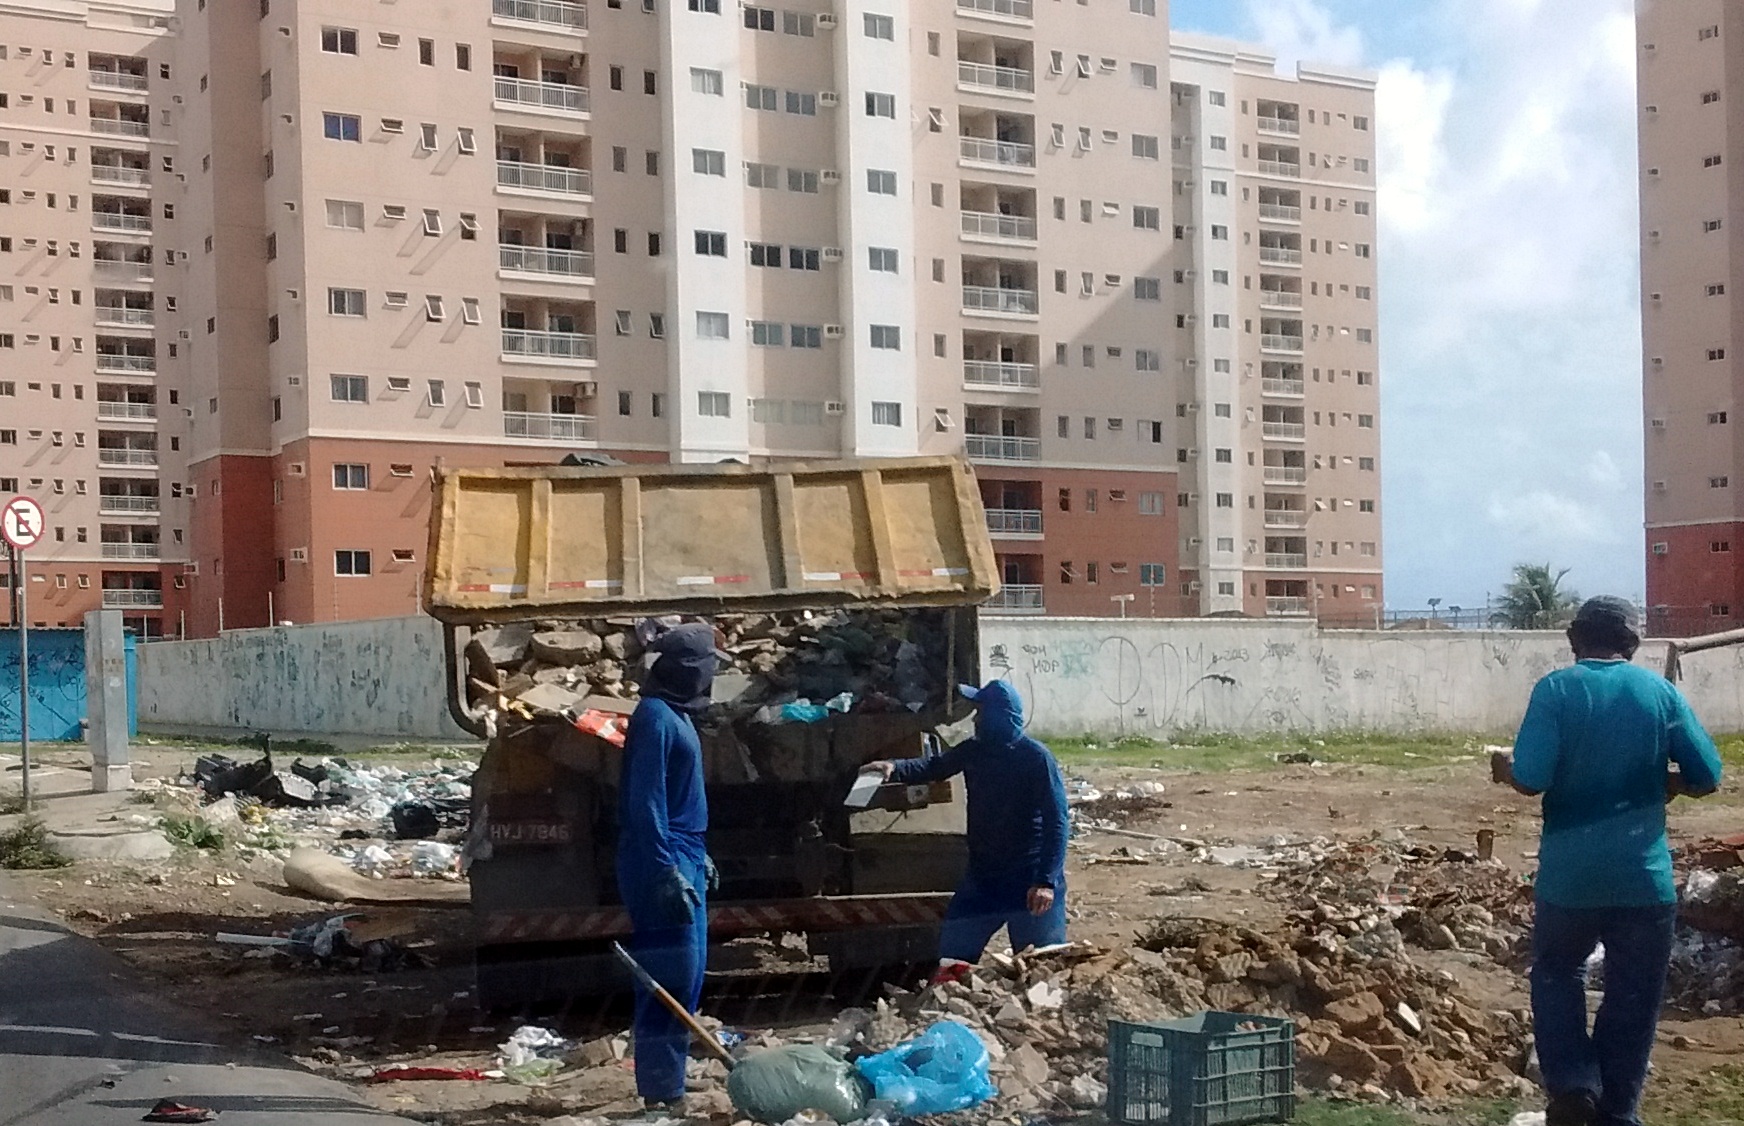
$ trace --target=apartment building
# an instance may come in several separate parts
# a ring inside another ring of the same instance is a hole
[[[19,413],[32,421],[0,454],[0,470],[43,499],[51,416],[120,468],[92,492],[120,516],[86,525],[111,563],[31,618],[68,622],[89,606],[136,598],[143,629],[172,633],[416,612],[432,466],[823,458],[962,451],[976,464],[1013,612],[1092,615],[1293,614],[1379,602],[1372,234],[1372,77],[1318,69],[1277,78],[1267,57],[1226,43],[1169,40],[1166,4],[1003,0],[725,8],[715,0],[491,0],[465,5],[365,5],[329,0],[61,3],[54,16],[0,5],[2,171],[21,170],[21,142],[46,120],[15,91],[84,102],[77,162],[41,160],[31,175],[81,186],[107,238],[90,242],[78,304],[32,306]],[[54,273],[36,252],[58,222],[13,204],[0,223],[19,249],[3,256],[0,333],[24,327],[25,280]],[[44,348],[57,315],[85,334],[87,354]],[[111,70],[146,76],[125,100],[97,95]],[[42,392],[58,366],[67,372],[62,406]],[[79,66],[33,70],[46,46]],[[111,22],[137,27],[133,40],[99,42]]]
[[[1689,0],[1680,4],[1641,5],[1637,15],[1642,291],[1647,623],[1656,636],[1683,636],[1737,628],[1744,608],[1744,458],[1731,415],[1737,408],[1740,302],[1744,297],[1743,259],[1736,253],[1738,205],[1744,191],[1731,175],[1737,154],[1730,151],[1731,107],[1744,104],[1744,25],[1735,6],[1715,0]]]

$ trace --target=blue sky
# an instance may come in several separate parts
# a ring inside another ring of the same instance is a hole
[[[1580,592],[1642,596],[1640,348],[1633,9],[1630,0],[1173,0],[1172,26],[1267,44],[1286,62],[1300,58],[1365,66],[1380,71],[1379,135],[1384,524],[1388,606],[1413,610],[1435,596],[1450,605],[1477,606],[1502,587],[1516,562],[1547,562],[1572,569],[1568,582]]]

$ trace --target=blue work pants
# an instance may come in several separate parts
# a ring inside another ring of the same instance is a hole
[[[1006,929],[1013,950],[1063,943],[1066,939],[1066,887],[1063,875],[1054,879],[1056,893],[1051,911],[1039,917],[1030,914],[1026,900],[1031,886],[1027,881],[979,877],[971,871],[957,889],[948,907],[941,931],[940,959],[977,963],[987,944],[1003,925]]]
[[[679,870],[704,901],[686,920],[674,926],[654,893],[656,873],[638,873],[635,879],[620,878],[621,893],[632,921],[631,951],[639,963],[679,1002],[694,1014],[699,1004],[707,958],[706,885],[702,861],[680,860]],[[685,1068],[692,1034],[652,993],[637,983],[633,1031],[635,1072],[638,1093],[644,1100],[665,1102],[681,1098],[685,1092]]]

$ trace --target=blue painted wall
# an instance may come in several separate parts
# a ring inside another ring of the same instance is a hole
[[[30,737],[34,740],[83,740],[82,721],[86,717],[85,633],[78,629],[37,629],[29,631]],[[14,629],[0,629],[0,742],[20,741],[19,691],[20,671],[18,635]],[[129,734],[137,733],[137,657],[134,637],[126,638],[126,657]]]

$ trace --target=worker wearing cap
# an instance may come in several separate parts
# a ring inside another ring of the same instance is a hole
[[[707,708],[717,663],[713,627],[695,623],[667,629],[648,641],[654,660],[642,685],[641,700],[630,719],[623,756],[616,866],[619,890],[633,925],[632,945],[638,962],[677,1000],[694,1013],[700,998],[707,953],[705,896],[715,885],[714,870],[705,850],[707,812],[700,741],[693,719]],[[638,983],[634,1018],[635,1068],[638,1093],[650,1107],[672,1108],[683,1102],[690,1033],[650,992]]]
[[[975,736],[934,757],[868,764],[890,780],[904,784],[930,783],[963,774],[967,789],[968,869],[947,910],[940,938],[941,975],[949,976],[952,963],[976,963],[993,935],[1004,926],[1014,951],[1066,941],[1066,890],[1064,872],[1068,817],[1065,790],[1059,767],[1047,747],[1023,734],[1022,702],[1009,684],[996,680],[979,689],[964,685],[959,692],[976,703]]]
[[[1543,814],[1530,979],[1537,1053],[1549,1101],[1546,1126],[1639,1126],[1638,1106],[1648,1068],[1674,934],[1676,895],[1666,831],[1665,804],[1680,794],[1701,797],[1717,789],[1722,768],[1714,745],[1676,687],[1657,674],[1629,663],[1639,644],[1635,607],[1620,598],[1598,597],[1583,603],[1567,632],[1577,664],[1552,672],[1536,683],[1510,759],[1500,754],[1492,767],[1498,780],[1529,796],[1542,795]],[[1589,1033],[1585,997],[1586,961],[1603,943],[1605,996]]]

